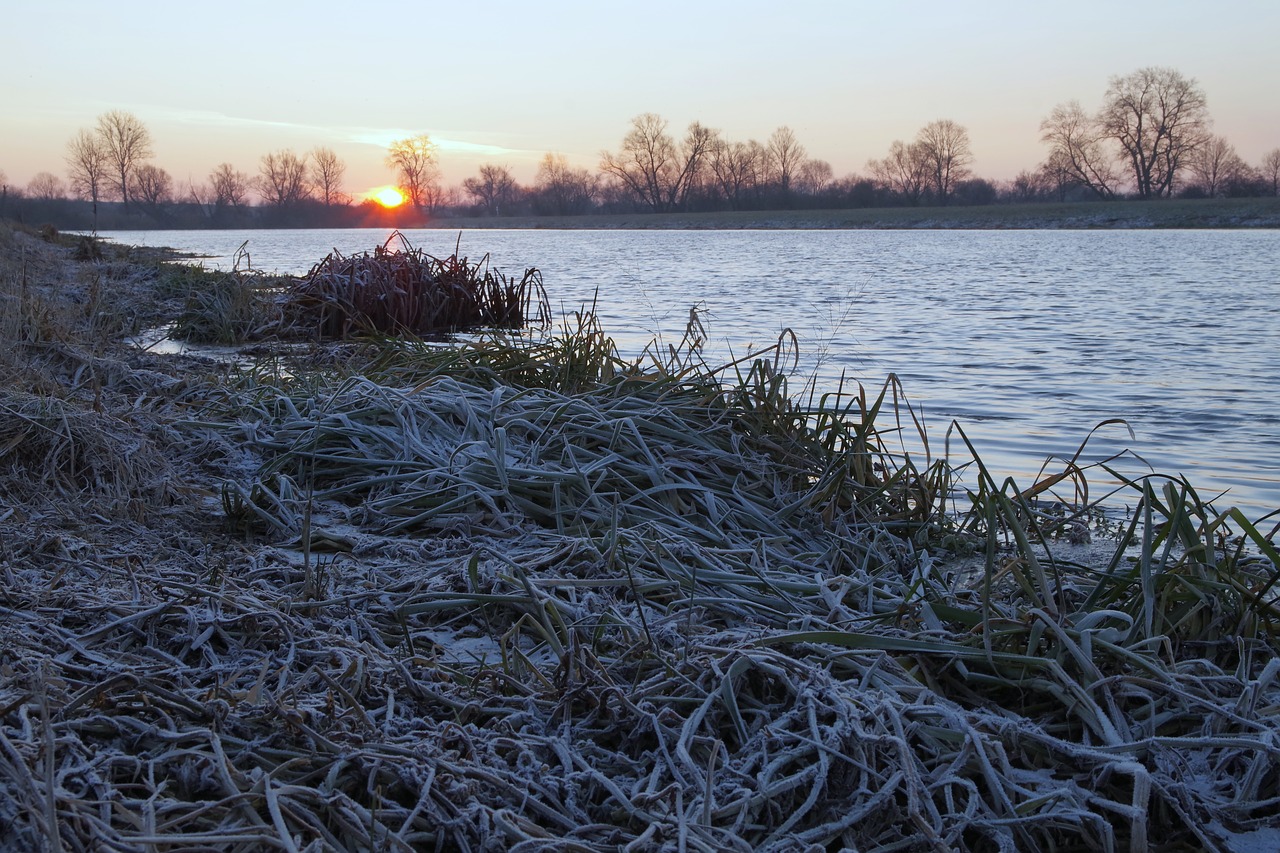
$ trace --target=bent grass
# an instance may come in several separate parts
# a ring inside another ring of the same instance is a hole
[[[504,542],[473,552],[462,589],[442,577],[397,600],[395,632],[420,649],[446,625],[469,624],[489,635],[501,653],[478,664],[446,663],[450,678],[491,685],[472,695],[471,718],[493,724],[532,702],[545,726],[566,713],[595,747],[566,765],[582,801],[600,801],[605,811],[563,811],[563,822],[602,821],[610,808],[628,816],[621,838],[686,836],[707,848],[766,846],[786,838],[886,846],[925,836],[943,847],[1046,846],[1147,849],[1152,828],[1178,822],[1198,844],[1218,844],[1226,814],[1248,815],[1238,828],[1265,823],[1280,753],[1265,745],[1274,723],[1236,711],[1245,694],[1274,693],[1276,555],[1268,537],[1236,515],[1218,516],[1184,491],[1161,498],[1143,482],[1138,511],[1105,567],[1057,559],[1039,498],[1089,492],[1078,457],[1026,489],[994,483],[979,459],[980,485],[963,517],[945,511],[956,486],[944,459],[919,462],[889,445],[902,423],[921,429],[894,377],[874,396],[859,388],[802,406],[788,396],[780,346],[721,369],[698,368],[695,347],[643,366],[620,361],[590,315],[579,315],[566,336],[533,342],[493,335],[448,350],[384,339],[369,376],[350,376],[327,397],[284,397],[270,408],[291,413],[257,441],[267,460],[245,499],[275,538],[294,539],[298,514],[270,509],[296,499],[297,487],[267,489],[314,474],[316,499],[369,536]],[[959,534],[986,542],[986,571],[960,578],[928,550]],[[1246,766],[1262,786],[1207,800],[1198,791],[1223,783]],[[1190,779],[1162,756],[1177,753],[1217,780]],[[569,373],[551,369],[560,352],[595,353]],[[681,809],[643,807],[662,790],[681,791]],[[1223,549],[1228,521],[1254,546]],[[868,750],[868,738],[895,744],[886,754]],[[623,732],[634,725],[649,733],[634,744]],[[1124,545],[1142,541],[1137,558]]]
[[[0,510],[5,647],[0,704],[0,846],[359,849],[503,846],[512,849],[1083,849],[1214,848],[1275,825],[1280,797],[1275,530],[1213,506],[1177,477],[1122,481],[1137,501],[1109,560],[1078,564],[1064,557],[1053,526],[1091,511],[1086,469],[1073,458],[1027,487],[995,482],[983,466],[966,492],[946,453],[936,457],[897,380],[799,401],[788,392],[789,340],[721,367],[702,363],[696,315],[682,344],[623,361],[589,310],[546,337],[492,331],[447,348],[390,336],[359,344],[339,367],[261,371],[154,395],[184,477],[220,488],[228,531],[222,538],[112,521],[52,546]],[[52,450],[24,453],[26,436],[3,445],[36,481],[41,460],[98,434],[70,414],[40,422]],[[76,479],[56,470],[42,476],[65,495],[112,486],[105,475]],[[984,555],[978,572],[956,569],[944,549],[964,541]],[[146,377],[133,373],[124,395],[107,386],[100,403],[127,412]],[[34,429],[35,413],[8,398],[7,436]],[[193,532],[212,507],[193,502],[179,518]]]

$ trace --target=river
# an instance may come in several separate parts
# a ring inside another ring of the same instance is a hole
[[[530,266],[539,268],[558,315],[595,302],[598,316],[626,354],[635,355],[653,338],[678,342],[692,307],[697,307],[709,334],[707,350],[713,362],[774,342],[785,328],[796,332],[802,354],[793,389],[814,377],[820,389],[834,389],[842,375],[874,392],[894,373],[927,422],[934,452],[940,452],[948,425],[957,420],[991,469],[1026,484],[1048,456],[1070,457],[1096,424],[1121,417],[1131,426],[1109,425],[1096,432],[1082,459],[1095,461],[1128,451],[1116,464],[1130,476],[1147,471],[1186,475],[1205,498],[1226,491],[1217,508],[1237,505],[1253,517],[1280,507],[1280,339],[1274,306],[1280,301],[1280,231],[917,231],[757,231],[425,230],[405,232],[411,244],[440,257],[458,252],[517,276]],[[227,268],[243,244],[255,269],[302,274],[335,248],[347,254],[371,250],[389,237],[384,230],[113,231],[101,235],[126,244],[168,246],[202,256],[207,265]],[[1097,470],[1094,489],[1105,489],[1109,477]]]

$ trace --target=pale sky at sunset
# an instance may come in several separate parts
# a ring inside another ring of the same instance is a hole
[[[647,2],[307,2],[91,2],[4,0],[0,77],[0,169],[19,187],[42,169],[64,177],[66,141],[108,109],[133,111],[152,131],[155,159],[181,185],[202,181],[223,160],[253,175],[263,153],[331,146],[347,164],[346,189],[356,193],[393,180],[382,160],[389,140],[425,132],[438,143],[445,180],[456,184],[486,162],[509,166],[521,182],[530,182],[542,154],[553,150],[594,171],[602,149],[616,150],[632,116],[651,110],[666,118],[677,137],[692,119],[722,130],[730,140],[766,139],[777,126],[789,124],[811,156],[829,161],[838,177],[857,171],[933,119],[950,118],[969,128],[978,176],[1005,180],[1043,160],[1038,124],[1057,103],[1076,98],[1090,111],[1100,104],[1109,77],[1152,65],[1172,67],[1200,81],[1216,128],[1251,165],[1280,143],[1280,2],[1273,0],[1078,2],[879,2],[651,0]]]

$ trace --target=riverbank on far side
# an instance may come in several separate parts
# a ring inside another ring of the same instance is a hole
[[[875,208],[816,210],[747,211],[604,214],[575,216],[445,217],[430,219],[425,227],[448,229],[596,229],[607,230],[654,229],[687,230],[894,229],[1225,229],[1280,228],[1280,198],[1252,198],[1248,199],[1220,199],[1045,203],[979,206]]]

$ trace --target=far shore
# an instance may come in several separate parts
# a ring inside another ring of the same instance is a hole
[[[394,209],[363,209],[357,214],[301,218],[291,223],[272,217],[265,208],[245,208],[243,217],[216,228],[204,217],[124,215],[116,202],[105,203],[96,230],[84,202],[72,218],[26,216],[27,225],[48,226],[63,231],[247,230],[436,228],[450,230],[478,229],[611,230],[1046,230],[1203,229],[1280,229],[1280,197],[1221,199],[1184,199],[1011,203],[971,206],[851,208],[654,213],[642,212],[553,216],[535,215],[502,216],[460,215],[453,210],[436,214],[410,210],[408,204]]]
[[[1280,198],[1044,203],[957,207],[921,207],[652,214],[648,213],[583,215],[579,216],[443,217],[429,221],[424,227],[449,229],[540,229],[617,230],[650,229],[691,230],[886,229],[1260,229],[1280,228]],[[423,227],[404,223],[399,227]]]

